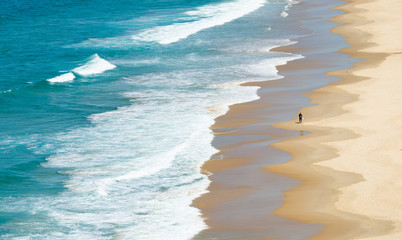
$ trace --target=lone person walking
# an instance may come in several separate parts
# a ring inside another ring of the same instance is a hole
[[[302,123],[303,117],[301,111],[298,116],[299,116],[299,123]]]

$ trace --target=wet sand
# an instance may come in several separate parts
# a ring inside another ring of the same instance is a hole
[[[328,20],[342,12],[329,9],[342,3],[338,1],[326,1],[312,0],[307,3],[303,3],[293,6],[288,21],[299,21],[299,27],[305,31],[305,37],[296,39],[298,44],[274,50],[301,54],[305,58],[290,62],[283,66],[278,67],[279,72],[284,78],[280,80],[245,84],[245,85],[261,87],[258,92],[260,99],[255,101],[231,106],[228,113],[216,119],[215,123],[211,128],[215,135],[213,146],[220,151],[202,167],[205,173],[211,174],[209,178],[212,182],[207,193],[194,201],[194,205],[200,209],[209,228],[197,235],[194,239],[305,239],[316,235],[323,230],[325,223],[309,221],[304,222],[299,219],[277,213],[276,209],[283,205],[285,190],[294,189],[300,185],[300,181],[290,174],[277,174],[267,170],[265,166],[271,166],[289,161],[292,157],[287,152],[274,148],[271,144],[285,139],[310,135],[308,130],[301,128],[296,131],[292,131],[273,127],[273,124],[293,118],[302,107],[310,106],[306,92],[322,87],[340,79],[335,76],[326,75],[326,73],[334,70],[350,68],[353,61],[345,54],[338,53],[337,51],[348,46],[339,35],[330,32],[330,29],[338,25]]]
[[[402,55],[402,45],[399,41],[400,37],[402,2],[393,0],[375,0],[363,3],[357,0],[353,0],[339,8],[347,13],[334,18],[334,22],[347,23],[332,30],[345,37],[352,46],[341,50],[356,59],[361,59],[353,69],[329,72],[328,75],[341,77],[342,81],[333,83],[323,88],[312,91],[309,95],[312,103],[318,105],[302,108],[306,120],[301,124],[295,124],[294,120],[274,125],[279,128],[308,131],[312,133],[304,136],[285,140],[272,144],[277,148],[289,152],[292,156],[292,160],[285,163],[267,167],[269,171],[288,175],[300,180],[302,184],[285,192],[285,202],[274,214],[307,223],[321,224],[325,226],[320,233],[308,239],[402,239],[402,116],[401,105],[402,73],[401,69]]]

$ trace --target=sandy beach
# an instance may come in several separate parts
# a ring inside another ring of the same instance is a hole
[[[208,193],[195,201],[195,205],[201,209],[209,228],[198,235],[195,239],[392,239],[402,239],[402,162],[402,115],[400,108],[402,97],[399,93],[402,88],[400,65],[402,61],[402,46],[399,42],[399,29],[402,24],[398,14],[402,11],[402,3],[397,1],[374,0],[368,2],[350,1],[340,6],[333,7],[326,5],[321,6],[315,1],[300,4],[293,12],[304,18],[309,14],[315,15],[327,8],[333,8],[338,11],[330,20],[338,25],[331,28],[332,32],[344,37],[349,45],[323,54],[316,54],[316,49],[329,49],[334,35],[325,38],[325,30],[313,29],[317,23],[323,24],[323,20],[307,20],[301,25],[314,30],[316,36],[299,39],[297,45],[276,49],[282,51],[302,54],[307,57],[278,67],[279,73],[285,77],[281,81],[248,84],[261,87],[259,93],[261,100],[232,106],[227,114],[217,119],[212,131],[221,131],[235,127],[240,128],[239,132],[215,136],[214,145],[221,151],[203,167],[204,171],[210,173],[212,182]],[[288,89],[278,93],[286,110],[294,113],[295,118],[289,121],[260,126],[262,122],[271,122],[265,111],[276,114],[278,96],[269,91],[276,87]],[[312,78],[322,79],[313,90],[304,95],[307,89],[296,88]],[[266,136],[254,141],[245,141],[241,136],[259,133]],[[297,124],[296,116],[301,107],[305,122]],[[341,53],[353,62],[347,62],[335,53]],[[266,155],[278,160],[268,164]],[[267,187],[267,183],[283,185],[279,187]],[[288,101],[289,97],[299,103]],[[343,61],[345,65],[336,65]],[[247,182],[242,179],[254,179]]]
[[[282,163],[290,160],[291,156],[285,151],[276,149],[270,144],[286,139],[304,135],[309,132],[302,129],[294,131],[273,127],[273,124],[295,117],[301,107],[305,107],[310,105],[306,92],[322,87],[331,82],[338,81],[339,77],[324,75],[329,71],[348,68],[353,61],[349,59],[347,55],[336,52],[349,45],[338,35],[330,32],[333,27],[340,25],[328,20],[342,12],[330,9],[341,4],[337,1],[323,1],[313,0],[306,3],[300,3],[292,7],[292,14],[285,19],[290,22],[301,21],[297,24],[306,36],[297,39],[295,45],[277,48],[274,51],[300,54],[305,57],[278,67],[279,74],[284,77],[277,81],[255,82],[244,84],[246,86],[256,86],[260,88],[258,92],[260,99],[246,103],[233,105],[225,115],[217,118],[211,129],[215,135],[212,145],[220,151],[203,166],[203,172],[210,174],[211,185],[208,189],[208,193],[194,201],[194,205],[200,208],[208,228],[197,235],[194,239],[306,239],[319,233],[324,227],[322,223],[306,222],[273,213],[283,204],[284,197],[283,192],[298,186],[299,180],[287,174],[277,174],[266,170],[267,166]]]
[[[309,239],[402,239],[402,179],[400,175],[402,171],[402,114],[400,106],[402,99],[400,92],[402,88],[400,65],[402,61],[402,46],[399,42],[401,21],[398,14],[402,11],[401,1],[376,0],[364,3],[353,1],[337,8],[347,13],[332,19],[337,22],[346,24],[333,29],[334,32],[346,37],[346,41],[352,46],[341,51],[350,54],[352,58],[361,59],[352,69],[341,71],[329,72],[328,75],[341,77],[342,81],[331,84],[325,87],[311,92],[310,97],[312,103],[317,105],[301,109],[306,119],[302,124],[294,124],[295,120],[277,124],[276,127],[297,130],[310,131],[308,135],[275,143],[275,147],[291,153],[293,159],[286,163],[268,167],[269,171],[290,175],[303,181],[299,186],[286,192],[285,203],[274,213],[301,221],[326,225],[322,232]]]

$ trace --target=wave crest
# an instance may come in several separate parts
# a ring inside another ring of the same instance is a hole
[[[56,83],[65,82],[73,81],[74,80],[76,76],[71,72],[69,72],[64,74],[63,74],[47,80],[48,81],[52,83]]]
[[[68,82],[73,81],[76,77],[76,75],[83,76],[89,76],[102,73],[109,70],[116,68],[117,67],[99,56],[98,54],[93,54],[85,64],[79,67],[75,68],[68,72],[53,78],[47,79],[48,82],[55,83]]]
[[[82,66],[73,69],[72,72],[73,72],[82,76],[91,76],[89,75],[99,74],[112,69],[116,68],[116,66],[101,58],[98,54],[94,54],[87,63]]]
[[[197,8],[197,10],[185,12],[185,14],[200,20],[198,20],[191,22],[179,23],[175,23],[171,25],[161,26],[146,30],[139,34],[131,37],[134,41],[156,42],[163,44],[168,44],[176,42],[200,31],[209,28],[225,24],[248,14],[256,10],[265,4],[266,0],[258,0],[250,2],[249,0],[238,0],[233,2],[225,3],[214,5],[208,5]]]

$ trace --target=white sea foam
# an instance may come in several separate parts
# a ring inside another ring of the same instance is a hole
[[[287,17],[289,14],[285,11],[283,11],[283,13],[282,11],[280,15],[283,17]]]
[[[240,71],[243,71],[251,76],[253,82],[257,80],[261,81],[272,80],[276,80],[282,78],[281,76],[276,73],[278,73],[277,66],[286,64],[287,62],[302,58],[303,58],[303,55],[289,54],[289,56],[286,56],[266,59],[256,63],[252,64],[243,65],[239,66]],[[252,77],[254,76],[255,78]]]
[[[237,0],[235,1],[212,5],[208,5],[200,7],[193,11],[189,11],[184,14],[194,18],[198,18],[198,20],[184,23],[175,23],[171,25],[161,26],[146,30],[137,35],[131,36],[134,41],[158,42],[161,44],[169,44],[186,38],[202,30],[221,25],[227,23],[244,16],[254,11],[263,6],[266,2],[266,0],[257,0],[253,1],[245,0]]]
[[[35,238],[40,239],[131,239],[142,240],[171,239],[182,240],[189,239],[206,227],[198,209],[192,206],[192,201],[205,192],[209,184],[207,176],[201,174],[200,166],[218,151],[211,146],[213,137],[209,127],[214,123],[213,119],[227,111],[229,105],[258,99],[257,88],[240,86],[242,82],[280,79],[274,66],[302,57],[296,55],[266,52],[275,45],[285,45],[288,41],[268,43],[258,42],[243,43],[241,50],[232,53],[252,55],[237,62],[228,61],[228,65],[205,68],[185,69],[136,75],[122,79],[123,84],[136,86],[121,94],[133,103],[116,110],[93,115],[88,118],[92,126],[56,134],[43,141],[53,146],[43,145],[42,154],[50,155],[42,166],[49,168],[57,168],[67,178],[64,183],[66,190],[59,194],[27,200],[10,199],[6,205],[10,211],[22,211],[43,216],[52,220],[38,222],[35,217],[17,224],[19,228],[52,229],[52,231],[38,232]],[[211,62],[209,57],[194,53],[190,57],[192,61]],[[214,61],[222,61],[221,54],[218,58],[212,57]],[[188,61],[188,57],[183,59],[176,61]],[[16,224],[10,221],[8,225]]]
[[[161,58],[157,57],[155,58],[138,60],[128,59],[120,59],[114,62],[120,66],[141,66],[152,65],[157,64],[161,62]]]
[[[63,231],[46,232],[35,235],[38,239],[110,239],[111,234],[120,239],[152,240],[161,239],[189,239],[206,227],[198,209],[191,205],[193,200],[206,191],[210,180],[200,172],[200,166],[217,151],[211,145],[212,138],[209,127],[213,124],[213,119],[227,111],[229,105],[257,99],[256,87],[244,87],[239,84],[249,81],[279,79],[275,66],[302,57],[297,55],[285,54],[275,54],[276,57],[256,60],[252,59],[248,64],[236,64],[215,69],[178,70],[170,72],[152,73],[125,79],[124,84],[142,85],[145,90],[125,92],[123,96],[132,100],[132,105],[123,107],[116,110],[89,116],[92,126],[58,134],[45,141],[53,146],[54,152],[41,166],[60,169],[68,178],[65,182],[66,191],[54,196],[30,200],[30,205],[11,198],[7,206],[11,210],[24,206],[26,212],[44,214],[53,220],[39,223],[33,220],[20,223],[19,228],[26,226],[48,229],[56,222]],[[246,54],[253,53],[258,47],[252,44],[247,49]]]
[[[168,25],[145,29],[133,35],[127,35],[115,37],[94,39],[92,38],[80,43],[67,46],[65,47],[100,47],[126,49],[133,45],[133,43],[150,42],[157,42],[161,44],[168,44],[176,42],[186,38],[196,33],[209,28],[222,25],[235,20],[253,12],[262,7],[266,4],[267,0],[255,0],[251,1],[247,0],[236,0],[217,4],[210,4],[199,7],[191,11],[183,12],[180,17],[177,17],[171,21],[175,22],[175,23]],[[135,19],[119,22],[123,25],[137,24],[144,21],[144,19],[135,18]],[[152,22],[151,18],[149,21]]]
[[[297,42],[287,39],[268,39],[266,40],[260,40],[248,41],[244,43],[235,44],[231,44],[231,45],[222,49],[223,51],[233,53],[269,53],[272,49],[277,47],[291,45]]]
[[[243,65],[238,65],[231,67],[233,73],[237,71],[244,74],[242,79],[237,80],[224,83],[225,84],[212,84],[208,87],[222,89],[220,90],[222,98],[220,103],[211,101],[213,104],[208,107],[214,113],[218,115],[224,115],[228,110],[230,105],[247,102],[258,99],[257,91],[258,87],[248,86],[241,86],[241,84],[248,82],[252,82],[273,80],[277,80],[283,78],[278,73],[276,66],[286,64],[286,63],[303,57],[301,55],[288,54],[290,56],[267,59],[255,63]],[[223,97],[227,95],[227,98]]]
[[[91,56],[89,61],[84,64],[84,65],[73,69],[72,72],[84,76],[91,76],[89,75],[99,74],[112,69],[116,68],[116,66],[110,63],[104,59],[100,58],[98,54],[93,54],[95,55]]]
[[[116,68],[116,66],[101,58],[98,54],[93,54],[85,64],[70,71],[66,73],[53,78],[48,79],[49,82],[54,83],[68,82],[73,81],[76,77],[75,73],[76,74],[82,76],[89,76],[102,73],[109,70]]]
[[[46,80],[52,83],[69,82],[74,80],[76,76],[71,72],[70,72],[63,74],[53,78]]]
[[[126,93],[125,97],[145,98],[144,104],[122,107],[117,110],[93,115],[89,118],[94,127],[78,129],[58,135],[52,140],[58,146],[56,153],[49,157],[43,166],[67,169],[62,172],[70,177],[64,185],[69,189],[51,201],[44,199],[37,201],[33,209],[43,212],[56,221],[58,225],[66,229],[71,235],[56,236],[52,234],[51,239],[79,239],[84,236],[94,239],[111,239],[104,236],[104,232],[111,233],[121,239],[151,240],[156,239],[190,239],[193,235],[202,230],[205,226],[198,209],[191,206],[192,200],[205,192],[210,180],[200,173],[200,167],[216,150],[211,146],[212,136],[209,131],[209,127],[213,122],[213,115],[203,114],[204,108],[195,105],[193,100],[183,101],[187,94],[178,92],[166,94],[147,91],[136,94],[134,92]]]
[[[298,4],[299,2],[300,1],[291,0],[286,1],[289,3],[285,6],[285,7],[283,11],[282,11],[280,15],[282,16],[280,17],[287,17],[289,15],[288,11],[289,11],[291,6],[295,4]]]

